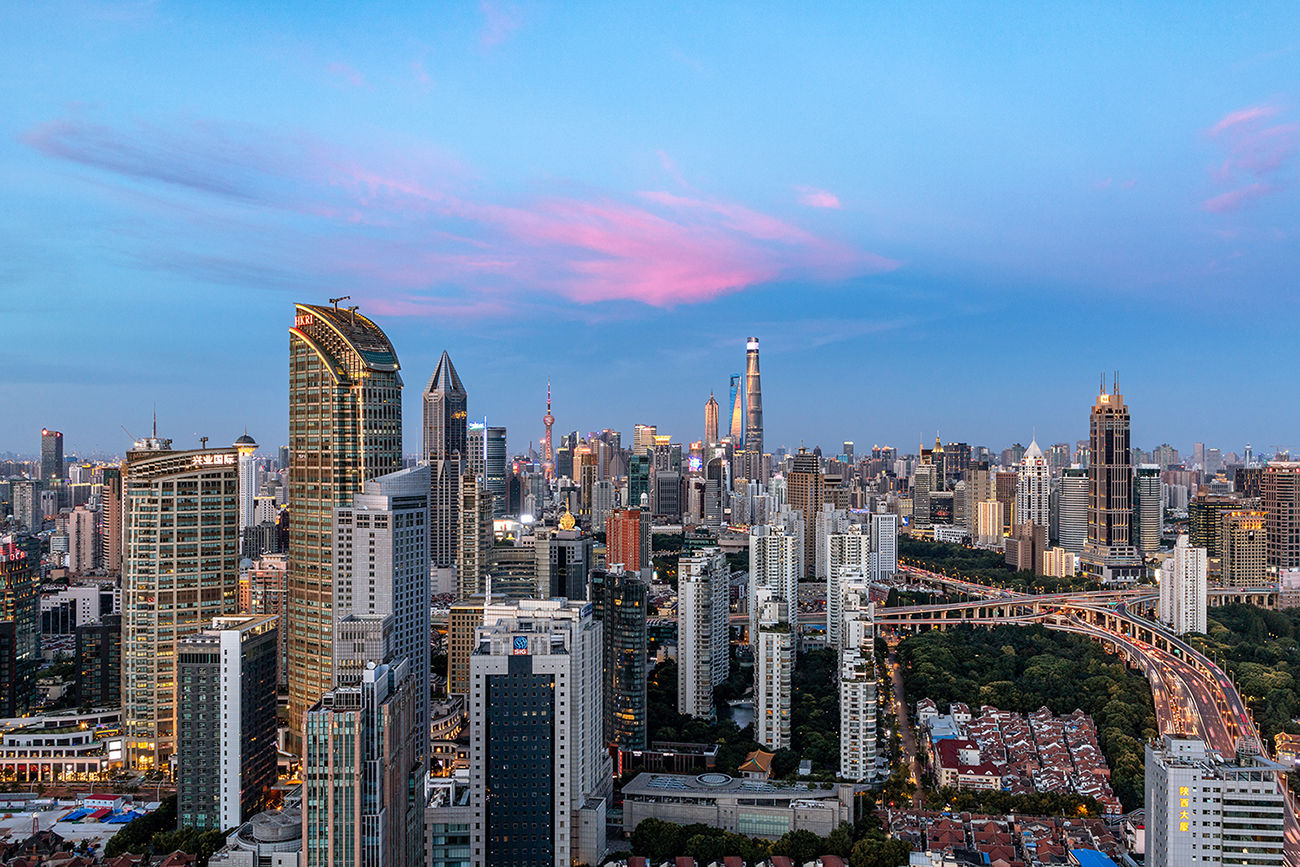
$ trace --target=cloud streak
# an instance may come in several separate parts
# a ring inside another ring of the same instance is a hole
[[[838,196],[832,192],[808,186],[798,186],[794,188],[798,194],[798,202],[807,207],[827,209],[841,209],[842,205]]]
[[[284,288],[284,281],[263,276],[306,271],[324,284],[372,287],[373,302],[408,315],[475,317],[504,316],[516,305],[536,303],[546,296],[582,305],[629,302],[664,307],[695,303],[781,280],[828,281],[891,270],[899,263],[814,234],[780,218],[720,198],[649,190],[630,195],[544,195],[521,202],[459,192],[455,172],[432,170],[423,155],[356,155],[308,138],[275,138],[260,131],[200,124],[116,128],[73,119],[39,126],[23,137],[27,144],[49,157],[87,167],[136,188],[143,186],[197,199],[198,211],[224,201],[247,217],[243,229],[267,259],[254,268],[240,268],[203,245],[222,251],[245,244],[236,231],[194,223],[183,254],[152,249],[146,258],[156,267],[201,271],[206,280],[227,279],[235,284]]]
[[[521,24],[520,14],[516,8],[487,0],[481,0],[479,7],[484,19],[483,27],[480,33],[480,44],[485,48],[492,48],[505,42]]]
[[[1242,210],[1258,200],[1283,189],[1284,185],[1280,177],[1294,157],[1300,135],[1300,124],[1289,122],[1273,122],[1284,110],[1278,105],[1254,105],[1230,112],[1206,130],[1206,136],[1222,149],[1224,156],[1211,171],[1216,182],[1234,188],[1203,200],[1200,205],[1203,210],[1220,214]]]

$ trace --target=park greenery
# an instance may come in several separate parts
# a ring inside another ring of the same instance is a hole
[[[633,853],[646,856],[653,865],[669,861],[678,856],[691,856],[700,864],[720,862],[724,856],[739,856],[748,864],[753,865],[770,856],[787,856],[796,864],[805,864],[825,855],[837,855],[848,860],[850,867],[896,867],[907,862],[911,850],[907,843],[887,838],[874,811],[874,801],[866,795],[857,812],[860,817],[854,824],[843,823],[828,836],[821,837],[807,830],[790,831],[775,841],[749,837],[702,824],[683,826],[651,818],[642,821],[632,833],[630,840]]]
[[[1271,611],[1244,604],[1233,604],[1209,610],[1207,620],[1208,636],[1192,636],[1191,642],[1230,673],[1252,713],[1264,739],[1270,742],[1278,732],[1300,734],[1300,725],[1294,721],[1300,714],[1300,684],[1296,681],[1300,670],[1300,608]]]
[[[178,850],[196,856],[199,867],[206,867],[209,858],[225,844],[225,836],[221,831],[190,828],[177,829],[177,798],[173,795],[163,800],[159,809],[126,824],[107,841],[104,854],[108,859],[127,853],[161,856]]]
[[[1036,626],[1004,626],[988,629],[963,626],[949,630],[922,633],[903,640],[897,651],[909,701],[930,697],[944,710],[953,701],[967,702],[975,713],[982,704],[1026,714],[1045,706],[1058,715],[1080,709],[1092,716],[1097,728],[1099,744],[1112,771],[1111,786],[1128,811],[1142,805],[1144,797],[1143,742],[1158,735],[1153,700],[1147,681],[1089,639]]]
[[[937,542],[901,535],[897,539],[900,563],[978,583],[1024,593],[1051,593],[1100,589],[1100,582],[1083,576],[1059,578],[1036,575],[1028,571],[1017,571],[1007,565],[1001,552],[975,548],[953,543]]]

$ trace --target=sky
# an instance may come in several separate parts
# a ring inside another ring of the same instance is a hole
[[[201,3],[80,1],[0,6],[0,451],[37,452],[41,427],[63,429],[68,451],[120,453],[158,417],[159,432],[183,446],[231,441],[246,428],[268,451],[287,440],[287,351],[294,304],[346,295],[388,332],[402,362],[406,451],[419,451],[420,393],[445,348],[470,393],[470,416],[507,426],[512,453],[540,440],[549,377],[558,432],[651,423],[684,443],[703,436],[703,404],[743,369],[746,337],[760,337],[767,446],[891,444],[910,451],[923,437],[990,445],[1083,439],[1100,372],[1118,370],[1138,446],[1300,447],[1294,368],[1300,261],[1300,4],[999,4],[730,3]]]

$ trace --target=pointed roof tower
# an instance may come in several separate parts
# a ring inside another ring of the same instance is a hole
[[[444,350],[426,388],[426,392],[447,395],[467,395],[447,351]]]

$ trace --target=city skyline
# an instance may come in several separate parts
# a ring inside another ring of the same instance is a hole
[[[472,414],[509,427],[513,451],[540,440],[545,380],[554,380],[557,430],[653,423],[685,442],[703,436],[700,406],[739,370],[746,335],[763,340],[767,443],[910,442],[921,432],[990,443],[1082,439],[1076,400],[1100,370],[1118,370],[1135,411],[1135,441],[1286,444],[1300,417],[1252,359],[1295,351],[1282,306],[1297,275],[1295,173],[1300,13],[1293,6],[1253,7],[1226,18],[1206,9],[1107,10],[1080,17],[1022,5],[995,21],[961,10],[876,12],[842,4],[805,10],[693,9],[690,28],[660,8],[572,11],[540,4],[467,4],[435,12],[261,10],[252,18],[217,6],[181,12],[165,4],[94,2],[50,10],[14,6],[1,18],[11,39],[0,74],[21,82],[0,125],[0,163],[9,195],[0,223],[6,324],[40,342],[4,349],[0,449],[27,452],[36,429],[65,430],[79,451],[125,451],[156,403],[179,442],[247,427],[266,446],[286,441],[281,321],[289,304],[347,294],[389,332],[413,378],[427,378],[445,348],[477,397]],[[1228,334],[1250,334],[1250,354],[1229,348],[1192,374],[1185,359]],[[417,452],[418,411],[406,406],[408,452]],[[1251,414],[1204,411],[1218,399],[1250,407]],[[622,388],[628,376],[646,376],[645,389]],[[1177,27],[1178,41],[1146,38]]]

